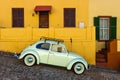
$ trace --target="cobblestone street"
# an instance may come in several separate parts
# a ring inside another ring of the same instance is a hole
[[[64,68],[50,66],[41,64],[42,65],[36,65],[32,67],[29,67],[25,66],[23,62],[14,57],[14,55],[12,53],[0,52],[0,80],[120,80],[120,71],[107,69],[94,66],[90,66],[90,69],[86,71],[85,72],[85,73],[81,75],[77,75],[72,72],[73,71],[68,71]]]

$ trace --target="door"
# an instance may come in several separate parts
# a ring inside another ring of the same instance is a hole
[[[39,28],[49,28],[49,12],[47,11],[41,11],[39,14]]]
[[[63,47],[59,45],[54,44],[53,46],[52,44],[51,51],[49,53],[48,64],[50,64],[60,66],[66,66],[68,59],[68,54],[64,47]]]
[[[36,45],[36,49],[38,50],[35,50],[39,53],[40,57],[40,63],[47,63],[48,59],[49,52],[50,44],[48,43],[39,43]]]

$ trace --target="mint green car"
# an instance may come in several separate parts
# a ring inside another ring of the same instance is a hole
[[[33,66],[35,64],[40,64],[40,63],[52,65],[64,67],[68,68],[66,69],[68,70],[73,70],[74,72],[74,73],[78,74],[82,74],[87,68],[88,70],[88,64],[85,60],[85,59],[78,55],[74,53],[70,52],[68,52],[65,46],[62,42],[62,40],[57,39],[53,39],[45,38],[29,46],[21,52],[21,53],[18,57],[18,59],[23,59],[25,64],[25,65],[29,66]]]

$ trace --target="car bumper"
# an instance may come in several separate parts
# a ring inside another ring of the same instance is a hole
[[[14,57],[17,57],[15,58],[19,59],[20,54],[16,54],[15,52]]]

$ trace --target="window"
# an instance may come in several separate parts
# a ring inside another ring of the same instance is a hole
[[[47,11],[40,11],[39,16],[39,28],[49,28],[49,12]]]
[[[12,8],[12,26],[15,27],[24,27],[24,8]]]
[[[100,29],[99,27],[100,31],[99,33],[100,35],[100,40],[109,40],[109,25],[110,21],[109,23],[109,18],[100,18]]]
[[[116,39],[116,28],[117,18],[115,17],[94,17],[94,25],[96,28],[96,40],[109,40]]]
[[[53,44],[52,47],[52,49],[50,50],[61,53],[65,53],[66,52],[64,47],[63,47],[59,45]]]
[[[36,48],[39,49],[49,50],[50,44],[48,43],[41,43],[37,45]]]
[[[64,27],[75,27],[75,21],[76,23],[75,18],[76,14],[75,16],[76,12],[75,8],[64,8]]]

